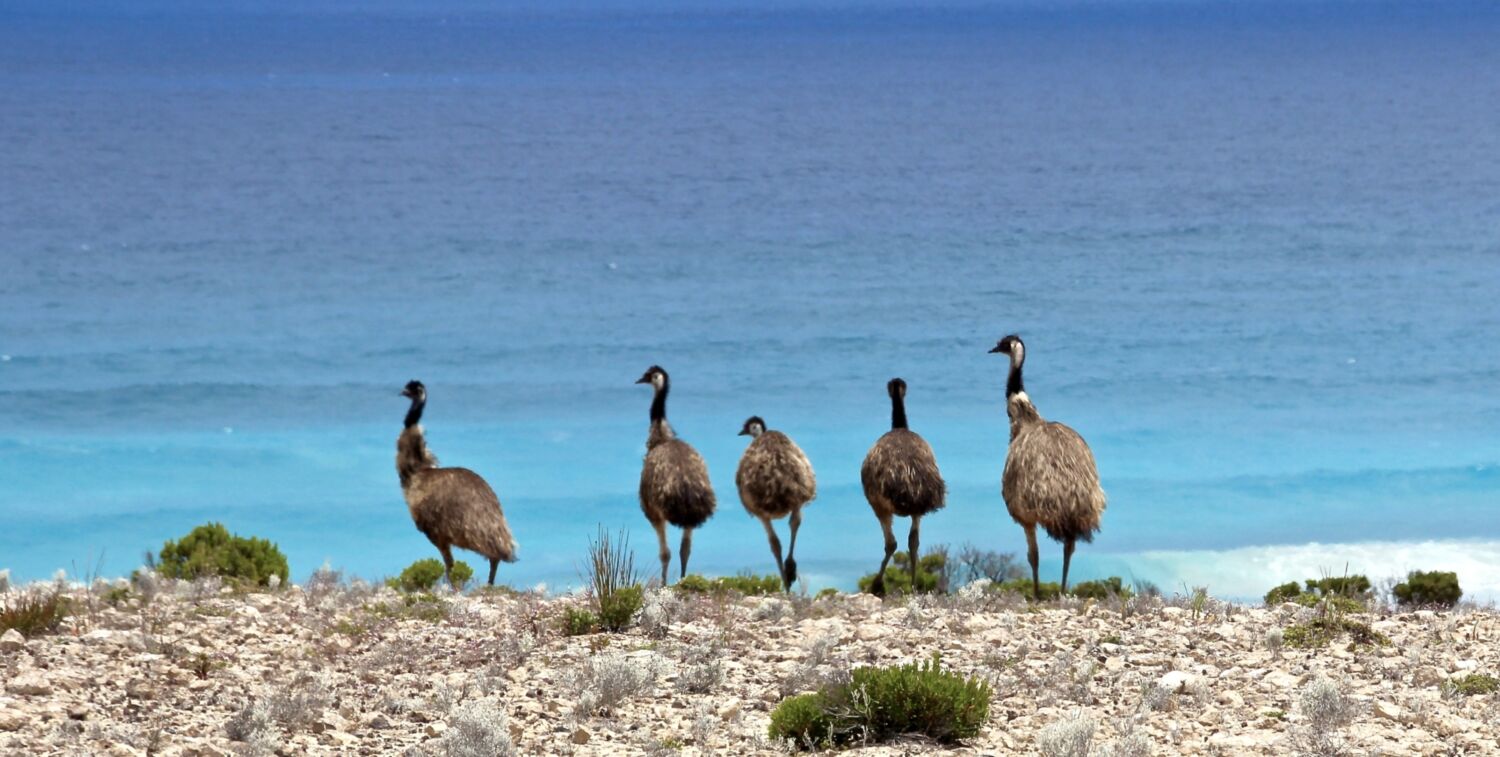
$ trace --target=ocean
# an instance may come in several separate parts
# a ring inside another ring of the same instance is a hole
[[[1007,442],[1003,361],[985,352],[1007,332],[1027,339],[1027,389],[1044,417],[1070,424],[1092,444],[1109,502],[1101,533],[1075,556],[1074,571],[1253,598],[1275,583],[1348,570],[1391,578],[1411,569],[1456,569],[1470,597],[1500,599],[1500,101],[1500,9],[1488,4],[1119,2],[1048,7],[1026,3],[921,9],[896,3],[784,3],[765,10],[683,2],[540,5],[235,3],[204,11],[188,3],[0,3],[0,560],[15,580],[128,574],[150,550],[208,520],[279,543],[298,582],[324,564],[372,580],[437,552],[410,523],[392,464],[410,378],[428,384],[428,443],[445,464],[474,468],[496,488],[521,548],[500,581],[568,590],[599,527],[628,530],[640,569],[655,573],[655,540],[635,501],[651,392],[632,383],[652,363],[672,372],[671,423],[706,457],[719,498],[719,514],[694,536],[693,571],[774,572],[762,527],[742,510],[733,486],[744,418],[755,413],[799,441],[817,469],[820,497],[807,509],[796,556],[810,588],[848,587],[879,564],[882,537],[858,484],[862,455],[890,423],[885,381],[906,378],[911,427],[931,442],[951,491],[946,509],[923,520],[923,542],[1025,553],[998,491]],[[1060,571],[1060,546],[1043,541],[1043,578]]]

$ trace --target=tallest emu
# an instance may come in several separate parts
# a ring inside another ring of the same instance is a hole
[[[670,379],[665,369],[652,365],[636,383],[652,385],[654,392],[650,413],[650,428],[640,482],[639,495],[642,509],[658,536],[663,586],[667,585],[671,555],[666,536],[666,526],[668,522],[683,530],[680,549],[681,576],[685,576],[691,548],[692,530],[701,526],[712,516],[716,508],[716,501],[706,466],[701,456],[687,443],[677,438],[666,418],[666,402],[670,387]]]
[[[1023,388],[1022,371],[1025,359],[1025,346],[1018,335],[1009,335],[1000,340],[990,353],[1006,354],[1010,360],[1006,394],[1010,431],[1010,441],[1003,474],[1002,493],[1010,515],[1025,531],[1028,547],[1028,560],[1032,571],[1034,597],[1040,599],[1036,526],[1041,525],[1052,539],[1063,542],[1064,550],[1061,590],[1066,592],[1069,567],[1076,540],[1090,542],[1099,527],[1106,500],[1090,448],[1080,435],[1068,426],[1042,419]]]

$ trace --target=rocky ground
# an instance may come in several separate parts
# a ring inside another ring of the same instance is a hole
[[[781,599],[650,594],[640,621],[624,633],[564,636],[561,615],[587,600],[499,592],[417,598],[329,577],[270,593],[232,594],[210,583],[71,589],[73,612],[59,634],[0,638],[0,754],[747,754],[785,751],[766,737],[771,707],[853,666],[910,662],[941,653],[943,666],[992,681],[991,719],[980,735],[954,751],[978,754],[1500,754],[1500,694],[1465,694],[1452,684],[1466,675],[1500,673],[1500,616],[1490,608],[1351,615],[1391,643],[1353,646],[1347,634],[1316,650],[1291,648],[1277,632],[1318,617],[1318,610],[1292,605],[1256,609],[1208,600],[1142,598],[1029,606],[1018,598],[977,592],[912,602],[859,595]],[[947,751],[947,747],[913,739],[861,750],[881,755]]]

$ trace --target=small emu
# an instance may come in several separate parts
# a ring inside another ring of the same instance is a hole
[[[650,427],[638,494],[642,510],[657,533],[662,571],[662,585],[667,585],[671,555],[666,536],[666,525],[670,523],[682,529],[680,551],[681,575],[685,576],[691,548],[692,531],[705,523],[715,513],[716,501],[704,460],[690,445],[677,438],[666,418],[666,401],[670,388],[670,380],[666,370],[652,365],[636,383],[651,385],[655,391],[650,411]]]
[[[480,476],[465,468],[442,468],[426,446],[424,432],[419,424],[426,400],[425,385],[413,379],[400,393],[413,401],[405,419],[405,427],[397,442],[396,466],[405,498],[415,525],[439,549],[445,565],[445,577],[452,586],[453,547],[471,550],[488,558],[490,565],[488,583],[493,586],[499,561],[515,562],[517,549],[496,494]]]
[[[743,505],[749,514],[759,519],[764,526],[785,589],[789,591],[798,576],[794,556],[797,533],[801,522],[801,508],[816,497],[816,481],[814,471],[805,453],[784,433],[767,429],[764,421],[757,415],[746,420],[739,434],[751,436],[752,440],[743,454],[736,475],[736,485]],[[771,521],[790,515],[790,544],[784,563],[780,543]]]
[[[887,384],[892,406],[892,428],[877,441],[866,456],[861,471],[862,484],[867,500],[883,528],[885,543],[884,557],[871,585],[871,592],[877,595],[884,594],[884,572],[897,547],[892,528],[892,516],[911,517],[911,525],[908,543],[909,564],[913,588],[915,592],[919,549],[919,529],[921,517],[941,509],[945,503],[946,488],[930,446],[918,435],[908,429],[904,405],[906,384],[901,378],[893,378]]]
[[[1041,525],[1052,539],[1064,543],[1061,590],[1066,592],[1071,558],[1078,540],[1090,542],[1098,529],[1106,503],[1093,456],[1088,445],[1076,431],[1061,423],[1044,421],[1026,394],[1022,381],[1025,347],[1019,336],[1009,335],[1000,340],[990,353],[1008,355],[1010,363],[1006,392],[1010,439],[1002,480],[1002,492],[1009,514],[1025,531],[1028,547],[1028,559],[1032,570],[1034,595],[1039,598],[1037,526]]]

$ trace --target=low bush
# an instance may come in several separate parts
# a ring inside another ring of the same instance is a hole
[[[450,713],[450,726],[438,743],[439,753],[447,757],[513,757],[517,752],[507,726],[507,718],[504,709],[486,702],[478,701],[463,704]]]
[[[1267,606],[1285,603],[1292,603],[1307,607],[1315,607],[1323,603],[1340,612],[1363,612],[1367,609],[1366,600],[1370,597],[1371,585],[1366,575],[1354,575],[1305,580],[1303,584],[1289,582],[1273,588],[1263,597]]]
[[[72,607],[70,601],[56,592],[42,593],[31,593],[23,592],[0,599],[0,633],[14,629],[27,638],[45,634],[56,633]]]
[[[178,541],[167,541],[160,553],[156,572],[165,577],[190,580],[210,576],[215,576],[228,581],[269,587],[272,575],[282,584],[286,583],[289,573],[287,560],[276,545],[265,539],[232,535],[221,523],[213,522],[198,527]]]
[[[876,743],[912,733],[949,745],[977,734],[989,716],[990,685],[980,677],[968,678],[940,669],[940,656],[934,655],[930,662],[883,668],[867,667],[854,669],[848,682],[828,685],[816,693],[794,696],[784,700],[772,713],[769,734],[773,739],[788,740],[798,747],[821,748],[859,743]]]
[[[1408,574],[1406,581],[1397,584],[1392,592],[1401,606],[1432,606],[1451,607],[1457,604],[1462,594],[1456,573],[1435,571],[1430,572],[1413,571]]]
[[[629,627],[633,619],[642,607],[644,600],[644,589],[638,584],[621,587],[606,596],[598,598],[599,611],[598,616],[600,625],[606,630],[619,633]]]
[[[575,636],[593,633],[598,628],[598,620],[594,613],[584,609],[573,607],[566,607],[559,621],[560,630],[567,636]]]
[[[591,589],[599,624],[606,630],[616,632],[626,629],[643,604],[644,592],[633,564],[633,553],[629,548],[628,536],[622,531],[613,541],[608,533],[601,525],[596,539],[589,541],[589,560],[585,577]]]
[[[994,586],[993,590],[1003,593],[1018,593],[1029,599],[1033,597],[1033,582],[1027,578],[1009,580]],[[1038,587],[1041,601],[1050,601],[1059,599],[1061,595],[1060,585],[1056,582],[1041,582]]]
[[[1479,673],[1472,673],[1467,675],[1445,681],[1442,687],[1444,693],[1455,696],[1470,696],[1490,694],[1500,690],[1500,681],[1493,676]]]
[[[1277,605],[1288,602],[1293,601],[1302,594],[1302,588],[1300,584],[1296,582],[1287,582],[1268,591],[1264,597],[1264,601],[1266,605]]]
[[[941,593],[947,589],[941,585],[946,565],[946,555],[940,551],[935,551],[921,557],[917,565],[916,593]],[[903,551],[894,553],[891,563],[885,570],[884,587],[887,595],[912,594],[913,590],[910,569],[909,554]],[[869,593],[876,574],[872,573],[860,578],[858,582],[859,592]]]
[[[1081,582],[1075,585],[1070,593],[1076,597],[1086,599],[1128,598],[1132,596],[1132,592],[1130,588],[1123,585],[1122,578],[1115,576],[1107,579],[1095,580]]]
[[[710,594],[721,595],[734,593],[747,596],[771,595],[783,593],[782,579],[769,575],[760,576],[752,575],[743,575],[709,578],[696,574],[691,574],[678,581],[673,588],[680,592],[696,594]]]
[[[615,653],[594,654],[584,661],[582,667],[572,678],[572,686],[575,691],[575,715],[609,715],[621,704],[631,698],[650,691],[661,672],[661,659],[654,654],[642,659]]]
[[[392,588],[408,593],[432,591],[444,576],[444,563],[436,558],[424,558],[416,561],[405,568],[398,577],[387,579],[386,584]],[[473,577],[473,569],[465,561],[455,561],[451,573],[453,588],[460,591]]]
[[[1354,598],[1364,597],[1370,593],[1372,586],[1368,578],[1360,574],[1342,576],[1328,577],[1320,579],[1309,579],[1304,582],[1307,592],[1325,595],[1335,595]]]
[[[1389,638],[1371,629],[1367,624],[1335,616],[1317,617],[1307,623],[1290,626],[1283,632],[1282,641],[1285,646],[1304,649],[1322,648],[1341,635],[1347,634],[1351,639],[1352,645],[1377,646],[1389,645]]]

